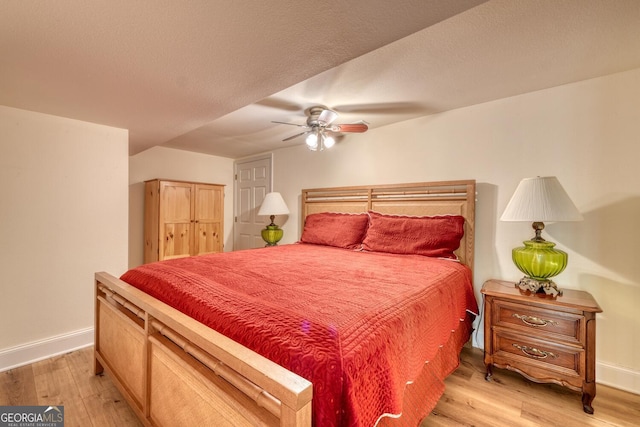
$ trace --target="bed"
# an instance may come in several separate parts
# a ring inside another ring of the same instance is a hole
[[[469,337],[477,307],[472,287],[475,184],[474,180],[302,190],[301,196],[302,236],[296,244],[172,260],[141,266],[117,278],[105,272],[96,273],[95,374],[107,371],[144,425],[297,426],[371,426],[416,425],[429,413],[444,390],[443,379],[457,367],[460,350]]]

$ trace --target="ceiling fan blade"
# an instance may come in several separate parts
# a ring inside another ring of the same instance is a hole
[[[338,115],[335,111],[327,109],[323,109],[319,116],[317,120],[319,124],[326,126],[330,125],[331,123],[337,119]]]
[[[360,124],[337,124],[330,127],[330,130],[334,132],[345,132],[360,133],[368,131],[368,126],[363,123]]]
[[[281,124],[296,126],[301,127],[308,128],[308,125],[304,125],[291,123],[278,121],[272,121],[272,123]]]
[[[284,142],[291,140],[306,134],[310,133],[312,131],[306,131],[289,137],[282,140]]]

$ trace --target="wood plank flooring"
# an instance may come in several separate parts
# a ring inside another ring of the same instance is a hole
[[[0,373],[0,406],[13,405],[45,405],[64,406],[65,416],[65,427],[86,427],[93,426],[136,427],[142,425],[107,375],[93,376],[93,346],[84,349]]]
[[[583,412],[579,394],[555,385],[535,384],[512,372],[495,369],[492,382],[484,381],[484,368],[481,351],[477,349],[464,349],[462,355],[461,367],[447,379],[445,393],[430,416],[422,422],[421,427],[454,426],[488,426],[492,427],[509,426],[559,426],[563,427],[584,426],[640,426],[640,396],[599,385],[594,403],[595,415],[588,415]],[[134,427],[142,425],[107,375],[97,376],[92,375],[93,360],[93,348],[84,349],[4,372],[0,374],[0,406],[15,405],[65,405],[65,427],[109,426]]]
[[[582,411],[581,394],[553,384],[540,384],[531,382],[515,372],[494,368],[494,374],[490,383],[484,379],[485,373],[482,350],[465,348],[462,354],[460,367],[447,379],[445,392],[429,417],[422,422],[421,427],[456,426],[477,426],[506,427],[521,426],[525,427],[544,426],[578,427],[587,426],[640,426],[640,396],[613,388],[598,384],[596,397],[593,403],[595,415],[588,415]]]

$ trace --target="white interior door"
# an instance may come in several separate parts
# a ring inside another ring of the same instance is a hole
[[[235,202],[234,225],[234,250],[240,250],[261,247],[265,244],[261,236],[261,231],[267,223],[265,217],[257,215],[260,206],[266,194],[271,191],[272,185],[272,155],[239,161],[235,163]]]

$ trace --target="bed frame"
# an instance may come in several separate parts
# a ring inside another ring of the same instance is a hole
[[[95,319],[95,374],[107,372],[142,422],[147,426],[208,425],[215,420],[217,426],[262,426],[311,427],[312,384],[308,381],[107,273],[95,273],[96,292]],[[475,206],[475,180],[313,189],[302,191],[301,212],[303,221],[308,214],[319,212],[365,212],[369,210],[392,214],[419,215],[457,214],[465,217],[465,236],[457,253],[461,261],[472,268]]]

